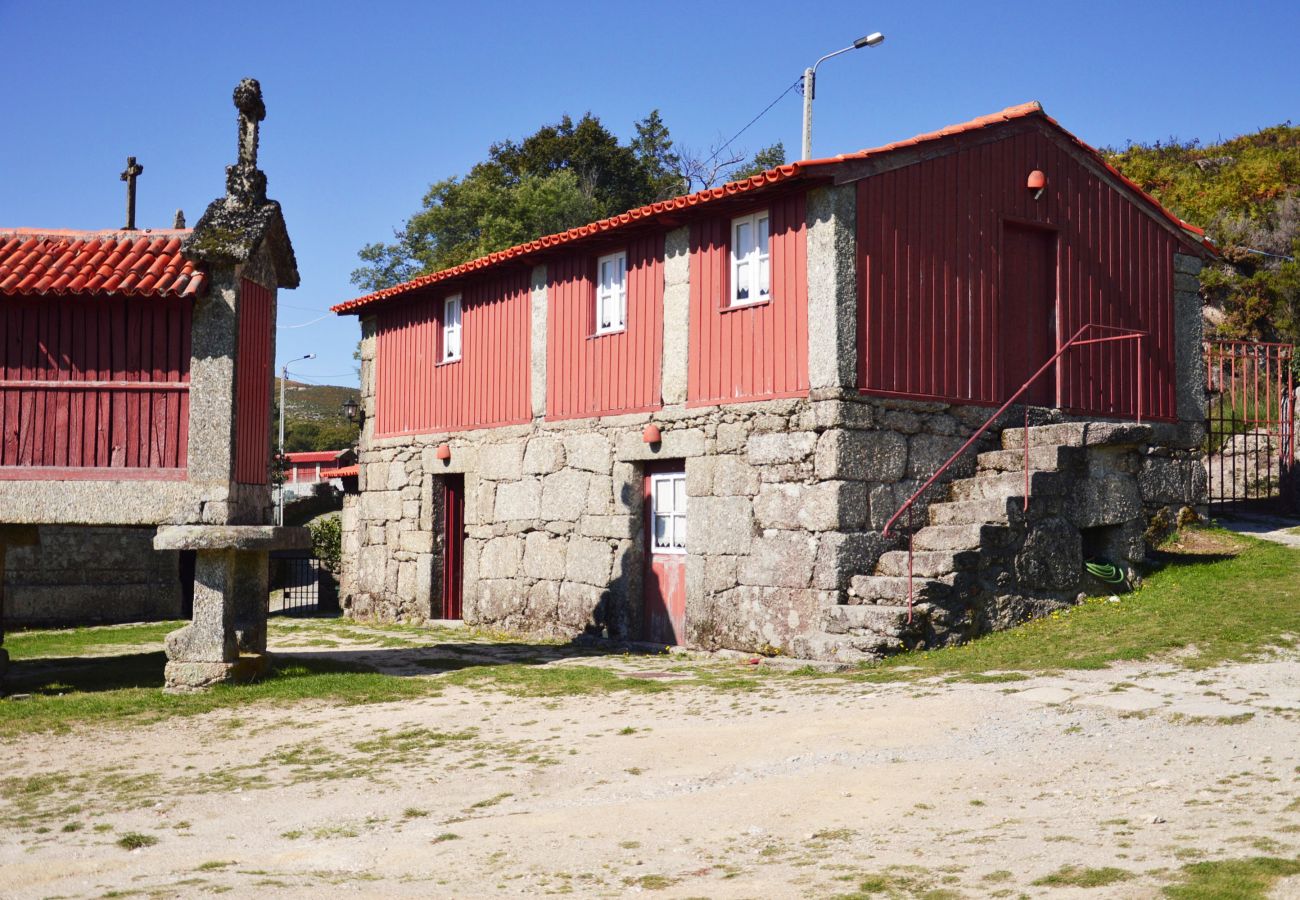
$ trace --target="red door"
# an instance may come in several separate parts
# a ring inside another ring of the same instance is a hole
[[[1002,285],[999,316],[1000,333],[1001,397],[1006,400],[1025,383],[1055,352],[1056,294],[1056,233],[1049,230],[1011,223],[1004,223],[1002,246]],[[1043,406],[1054,406],[1056,402],[1056,376],[1054,371],[1048,371],[1039,377],[1022,398],[1022,402]]]
[[[443,569],[442,574],[442,619],[462,619],[463,561],[465,529],[464,524],[464,481],[462,475],[443,476],[444,515]]]
[[[683,464],[679,461],[650,469],[645,476],[646,544],[646,567],[643,628],[646,640],[667,645],[685,644],[686,575],[685,568],[686,553],[687,505]]]

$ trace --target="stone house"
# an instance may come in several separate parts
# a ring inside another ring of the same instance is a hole
[[[410,621],[451,617],[516,632],[577,635],[847,660],[953,641],[1073,602],[1090,589],[1084,558],[1106,559],[1127,574],[1142,558],[1149,519],[1201,504],[1205,485],[1197,455],[1204,423],[1198,271],[1210,250],[1199,231],[1175,218],[1032,103],[884,147],[783,166],[736,183],[655,204],[506,250],[335,306],[360,318],[364,414],[356,493],[345,500],[343,602],[351,616]]]

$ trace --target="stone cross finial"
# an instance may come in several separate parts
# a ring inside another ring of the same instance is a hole
[[[233,94],[234,104],[240,112],[239,121],[238,164],[255,168],[257,164],[259,122],[265,118],[266,112],[259,83],[256,79],[244,78],[235,88]]]
[[[135,230],[136,204],[136,179],[143,171],[143,165],[138,165],[134,156],[128,156],[126,169],[120,174],[120,179],[127,183],[127,219],[123,230]]]
[[[184,213],[182,209],[177,209],[175,213],[173,225],[173,229],[186,229],[186,221]]]

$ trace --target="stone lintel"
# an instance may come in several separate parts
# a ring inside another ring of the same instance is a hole
[[[298,550],[309,549],[311,545],[310,534],[306,528],[298,527],[263,526],[188,525],[160,526],[154,540],[154,550],[189,550],[252,551]]]

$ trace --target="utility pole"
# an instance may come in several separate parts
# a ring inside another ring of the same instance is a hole
[[[277,465],[281,467],[282,476],[277,495],[277,504],[276,525],[283,526],[284,498],[283,465],[284,456],[285,422],[286,411],[285,406],[285,384],[287,380],[288,368],[291,363],[316,358],[313,352],[283,364],[281,369],[279,401],[278,456]]]
[[[812,157],[811,140],[813,102],[815,95],[816,71],[822,62],[846,52],[880,44],[884,39],[884,34],[876,32],[857,39],[852,45],[823,56],[816,61],[813,66],[806,68],[803,77],[803,118],[802,151],[801,159],[808,160]]]

